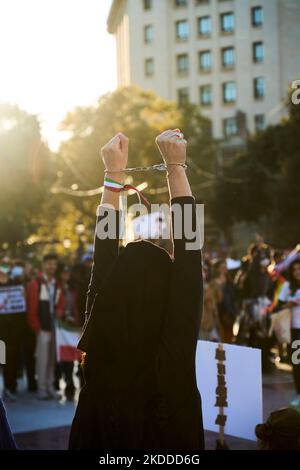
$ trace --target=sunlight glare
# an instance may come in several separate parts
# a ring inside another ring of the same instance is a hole
[[[77,106],[93,104],[104,92],[113,90],[116,86],[116,62],[114,37],[106,32],[106,21],[112,0],[0,0],[0,101],[18,104],[22,109],[40,116],[44,135],[52,147],[56,147],[61,138],[57,130],[57,126],[67,112]]]

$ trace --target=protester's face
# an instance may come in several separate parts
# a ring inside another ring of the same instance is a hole
[[[84,265],[87,270],[91,270],[92,266],[92,260],[88,260],[84,262]]]
[[[219,274],[222,275],[227,274],[227,267],[225,263],[222,263],[219,268]]]
[[[63,271],[61,274],[61,281],[64,282],[68,282],[70,279],[70,272],[68,271]]]
[[[300,283],[300,263],[296,263],[293,267],[293,276],[296,281]]]
[[[26,276],[31,276],[33,273],[33,266],[29,263],[27,262],[25,265],[24,271]]]
[[[57,261],[55,260],[48,260],[43,263],[43,271],[46,275],[50,276],[54,276],[56,274],[57,268]]]

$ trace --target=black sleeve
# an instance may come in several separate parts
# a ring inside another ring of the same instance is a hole
[[[121,212],[108,207],[99,206],[98,211],[94,241],[94,255],[91,276],[87,294],[86,313],[85,312],[86,319],[89,317],[96,295],[99,291],[105,280],[108,276],[118,256],[119,250],[119,242],[120,228]]]
[[[196,205],[193,197],[182,197],[172,199],[171,203],[172,219],[172,229],[174,245],[174,260],[172,271],[169,306],[165,321],[164,330],[162,338],[162,365],[169,381],[179,381],[181,385],[187,377],[189,383],[195,383],[195,356],[202,312],[203,291],[202,266],[200,236],[200,229],[196,214]],[[190,227],[194,233],[198,232],[198,243],[193,247],[188,245],[197,238],[188,239],[184,230]],[[180,208],[182,216],[180,219]],[[173,388],[176,389],[176,383]]]
[[[204,440],[201,407],[201,399],[197,387],[195,362],[197,342],[201,319],[203,295],[202,266],[200,244],[192,249],[188,244],[192,240],[188,240],[183,230],[182,237],[178,238],[176,224],[182,227],[191,223],[194,229],[196,225],[196,208],[194,199],[190,197],[172,199],[174,251],[175,257],[172,272],[169,305],[161,338],[158,360],[159,408],[159,438],[161,447],[169,449],[194,450],[204,448]],[[174,205],[181,207],[183,215],[182,220],[176,222],[176,211],[173,212]]]

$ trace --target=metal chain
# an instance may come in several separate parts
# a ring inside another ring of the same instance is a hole
[[[144,166],[128,168],[121,170],[105,170],[105,173],[110,172],[108,173],[120,172],[129,173],[138,172],[159,171],[167,171],[168,169],[167,165],[163,163],[159,164],[158,164],[150,166]],[[168,163],[168,165],[175,165],[183,167],[186,171],[187,165],[184,163]]]

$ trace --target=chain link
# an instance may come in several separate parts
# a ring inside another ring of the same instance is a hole
[[[157,171],[161,172],[162,171],[166,171],[168,170],[168,166],[166,164],[162,163],[150,166],[144,166],[128,168],[121,170],[105,170],[105,173],[123,172],[126,173],[140,172]],[[188,166],[184,163],[168,163],[168,165],[180,166],[184,168],[186,170]]]

